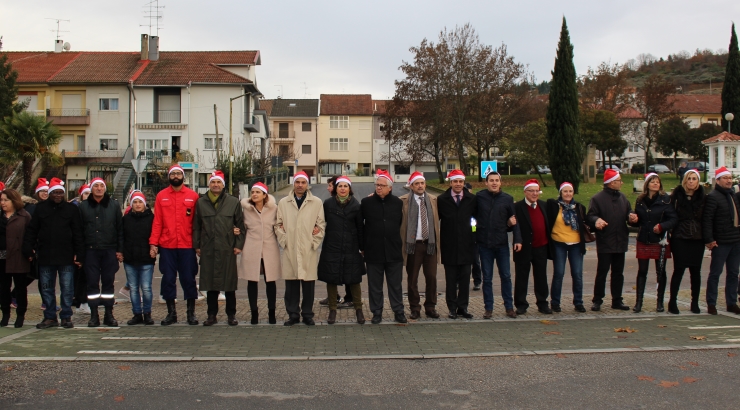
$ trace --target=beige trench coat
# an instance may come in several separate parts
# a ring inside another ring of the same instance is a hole
[[[239,265],[239,278],[250,281],[260,281],[260,260],[264,260],[266,282],[275,281],[281,279],[281,270],[280,251],[274,229],[277,213],[277,203],[273,196],[269,194],[269,199],[260,214],[247,198],[241,200],[246,236],[245,242]]]
[[[297,280],[314,281],[318,279],[317,271],[318,261],[318,250],[325,234],[325,223],[323,207],[323,200],[311,194],[310,190],[306,192],[306,196],[300,210],[297,206],[292,189],[289,195],[279,201],[275,231],[280,247],[284,249],[281,256],[282,272],[283,280]],[[319,228],[318,234],[314,235],[312,233],[315,226]]]
[[[414,201],[413,192],[399,197],[403,204],[403,217],[400,230],[403,246],[403,250],[404,266],[406,266],[407,253],[406,250],[406,232],[408,223],[409,201],[410,195]],[[429,196],[430,201],[433,211],[433,215],[436,243],[436,254],[435,256],[438,264],[440,261],[440,241],[439,237],[440,233],[440,227],[437,200],[437,196],[429,195],[428,192],[424,194]]]

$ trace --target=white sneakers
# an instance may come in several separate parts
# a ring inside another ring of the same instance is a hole
[[[225,301],[226,299],[225,294],[224,292],[220,292],[218,298],[219,301]]]
[[[130,290],[124,286],[119,290],[119,294],[123,295],[129,302],[130,300]]]
[[[84,314],[88,315],[91,314],[91,311],[89,306],[88,303],[82,303],[79,308],[76,309],[76,313],[80,314]]]

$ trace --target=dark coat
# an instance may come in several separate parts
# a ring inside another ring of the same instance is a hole
[[[245,234],[241,204],[237,198],[222,191],[215,206],[206,194],[201,197],[196,201],[196,213],[193,228],[193,249],[200,249],[200,289],[211,291],[236,291],[238,279],[236,256],[234,252],[235,247],[240,250],[244,248]],[[238,227],[242,229],[239,235],[234,235],[233,227]]]
[[[85,247],[93,249],[113,249],[117,252],[122,252],[123,248],[123,236],[122,215],[121,208],[118,202],[106,193],[103,198],[99,203],[91,195],[79,205],[79,210],[83,224]]]
[[[73,265],[76,257],[79,262],[84,262],[84,243],[82,223],[78,207],[65,201],[55,204],[51,199],[37,204],[35,211],[24,237],[23,254],[26,258],[33,256],[33,251],[36,250],[36,257],[40,266],[47,265]]]
[[[657,195],[652,203],[645,198],[636,200],[635,211],[638,216],[638,222],[632,226],[639,227],[637,241],[647,244],[654,244],[660,242],[663,236],[663,232],[669,231],[675,227],[678,223],[678,217],[669,195]],[[659,224],[661,228],[661,234],[657,234],[653,232],[654,227]]]
[[[151,233],[154,215],[151,209],[147,208],[142,212],[135,212],[132,210],[122,217],[124,241],[123,248],[124,263],[132,265],[154,265],[156,258],[150,258],[150,251],[149,238]]]
[[[360,243],[363,237],[363,221],[360,202],[353,197],[349,198],[345,205],[341,206],[334,196],[323,201],[324,217],[326,223],[325,234],[318,266],[318,279],[327,283],[337,285],[362,283],[362,276],[366,273],[362,255],[360,253]]]
[[[580,248],[582,254],[586,255],[586,246],[585,237],[586,225],[584,219],[586,215],[585,207],[581,204],[576,202],[576,216],[579,224]],[[547,219],[549,223],[549,229],[551,233],[560,210],[560,205],[557,199],[548,199],[545,207]],[[554,256],[554,241],[548,239],[550,257]]]
[[[23,257],[22,250],[25,232],[31,221],[31,215],[23,209],[20,209],[7,220],[6,231],[6,246],[7,252],[5,273],[26,273],[30,272],[30,263],[27,257]]]
[[[740,228],[733,227],[733,211],[725,193],[729,193],[731,198],[735,203],[736,208],[740,209],[737,198],[728,190],[715,186],[714,190],[707,195],[705,200],[702,218],[702,230],[704,243],[707,244],[716,241],[718,245],[735,243],[740,241]]]
[[[467,190],[463,190],[460,206],[456,204],[451,188],[437,197],[437,204],[440,221],[440,241],[441,261],[442,265],[472,265],[476,257],[475,235],[471,226],[471,219],[477,215],[477,201],[475,196]]]
[[[690,200],[683,187],[680,185],[673,190],[671,195],[672,203],[677,213],[678,219],[678,223],[671,234],[673,238],[689,240],[702,240],[702,231],[701,222],[705,196],[704,189],[701,184],[692,196]]]
[[[528,210],[529,206],[524,199],[515,203],[514,207],[517,221],[521,235],[522,247],[519,252],[514,252],[513,257],[514,262],[528,262],[531,260],[532,244],[534,234],[530,215]],[[543,200],[538,200],[536,210],[541,212],[543,215],[547,241],[548,241],[548,259],[551,258],[550,253],[549,245],[551,241],[551,225],[549,221],[547,213],[545,209],[546,204]]]
[[[360,247],[364,252],[365,263],[376,263],[403,262],[404,258],[402,253],[403,244],[400,232],[403,217],[402,202],[397,196],[389,194],[384,198],[380,198],[376,193],[369,197],[363,198],[361,202],[361,212],[364,220],[363,233],[363,240]]]
[[[513,232],[513,243],[523,243],[518,224],[510,228],[507,224],[508,219],[515,214],[513,197],[505,192],[501,192],[494,194],[487,190],[481,190],[476,194],[477,210],[477,215],[476,240],[479,246],[491,248],[508,246],[508,232]]]
[[[632,211],[631,204],[624,194],[618,191],[605,187],[602,191],[594,195],[591,199],[587,216],[587,222],[591,228],[595,228],[596,221],[600,218],[609,224],[603,230],[592,229],[596,236],[597,253],[623,253],[627,252],[629,235],[628,226],[629,215]]]

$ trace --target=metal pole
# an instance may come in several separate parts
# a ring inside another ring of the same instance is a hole
[[[217,112],[217,108],[215,103],[214,106],[214,112],[215,132],[215,140],[217,152],[217,164],[220,157],[220,144],[218,134],[218,127]]]
[[[233,97],[230,101],[230,105],[229,128],[229,194],[232,194],[233,184],[233,145],[232,138],[233,104]]]

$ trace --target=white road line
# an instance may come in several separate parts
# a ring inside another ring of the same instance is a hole
[[[729,325],[727,326],[714,326],[694,327],[688,327],[688,329],[693,330],[715,329],[723,329],[736,328],[740,328],[740,325]]]
[[[192,339],[192,337],[103,337],[100,339],[105,340],[167,340],[188,339]]]

